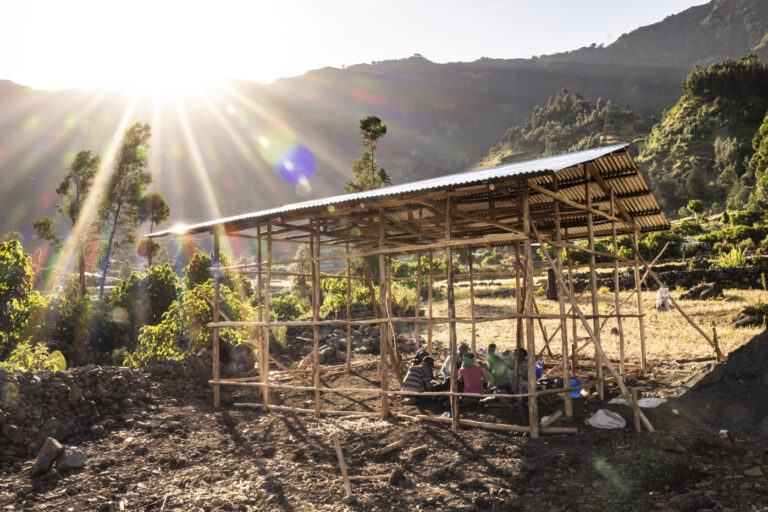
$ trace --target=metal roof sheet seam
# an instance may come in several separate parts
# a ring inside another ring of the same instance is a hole
[[[430,190],[435,190],[514,177],[556,172],[607,157],[612,165],[607,162],[601,162],[602,169],[615,168],[622,168],[628,163],[634,166],[632,159],[626,152],[621,152],[614,159],[612,154],[627,148],[629,143],[622,143],[607,146],[520,162],[504,164],[491,168],[469,171],[361,192],[327,197],[318,199],[289,204],[278,207],[165,230],[147,235],[151,237],[192,234],[206,232],[215,226],[241,223],[250,220],[266,219],[286,213],[375,198],[398,195]],[[621,192],[630,189],[629,185],[621,186]]]

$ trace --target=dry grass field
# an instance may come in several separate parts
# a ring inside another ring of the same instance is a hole
[[[649,362],[712,356],[713,351],[710,345],[675,309],[665,312],[655,311],[656,292],[643,292],[643,304],[645,315],[646,351]],[[768,303],[768,293],[762,290],[733,290],[725,290],[725,300],[689,301],[678,301],[685,312],[711,336],[712,324],[716,328],[721,349],[725,355],[744,344],[761,331],[761,327],[733,329],[731,323],[742,307],[759,302]],[[476,324],[477,346],[485,348],[491,341],[503,348],[515,348],[516,320],[502,320]],[[515,297],[501,298],[475,297],[476,316],[500,316],[514,313]],[[623,319],[626,356],[629,362],[640,362],[640,341],[637,317]],[[604,349],[611,359],[619,359],[619,337],[611,334],[611,328],[617,326],[617,319],[609,319],[601,331],[601,339]],[[456,288],[456,310],[459,317],[470,317],[469,288]],[[557,301],[549,301],[543,296],[535,296],[540,313],[557,313],[559,309]],[[485,294],[515,285],[511,281],[497,280],[490,286],[476,286],[476,294]],[[614,295],[610,292],[599,294],[600,314],[613,311]],[[471,340],[471,324],[457,324],[459,342]],[[439,323],[434,329],[434,340],[447,344],[447,326]],[[584,314],[591,314],[591,300],[588,293],[579,299],[578,304]],[[637,313],[637,299],[633,296],[622,308],[622,314]],[[543,320],[543,325],[550,338],[559,325],[559,320]],[[445,316],[447,302],[440,301],[433,306],[435,316]],[[537,352],[543,348],[544,339],[537,322],[535,322]],[[550,344],[554,354],[561,354],[561,340],[559,332]],[[584,339],[578,345],[585,345],[587,333],[577,318],[577,337]],[[581,353],[594,356],[593,347],[588,343]],[[568,337],[571,342],[573,320],[568,319]],[[676,299],[683,291],[671,290],[671,295]],[[622,301],[632,292],[621,292]],[[423,327],[420,334],[426,340],[426,334]]]

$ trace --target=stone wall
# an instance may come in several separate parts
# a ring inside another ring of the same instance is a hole
[[[181,362],[168,362],[144,368],[104,367],[90,365],[57,372],[45,371],[37,373],[0,371],[0,470],[6,470],[26,458],[35,456],[47,437],[52,437],[61,442],[76,442],[103,435],[117,424],[131,421],[131,412],[154,409],[152,397],[160,393],[175,396],[203,396],[206,392],[210,363],[200,358],[192,358]]]
[[[719,282],[723,289],[735,288],[740,289],[762,289],[761,275],[765,274],[768,279],[768,259],[762,259],[753,266],[725,268],[715,267],[708,269],[702,269],[688,270],[683,264],[671,264],[654,267],[654,271],[658,274],[661,281],[668,287],[672,289],[679,287],[689,289],[703,282]],[[620,288],[625,289],[635,289],[634,272],[630,267],[620,271]],[[581,272],[574,276],[574,288],[579,293],[589,287],[588,273]],[[597,283],[598,287],[605,286],[613,290],[614,282],[612,273],[600,272]],[[650,275],[645,282],[646,289],[655,290],[659,287]],[[644,271],[641,267],[641,278]]]

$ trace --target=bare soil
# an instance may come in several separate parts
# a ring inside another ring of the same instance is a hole
[[[100,436],[83,435],[77,446],[89,455],[89,465],[78,471],[61,473],[54,470],[39,478],[31,475],[32,460],[19,465],[0,478],[0,510],[512,510],[537,511],[676,510],[768,510],[768,436],[758,428],[742,434],[730,410],[719,420],[732,426],[728,438],[718,436],[718,425],[700,411],[723,406],[718,401],[700,401],[700,380],[712,370],[711,362],[659,364],[651,373],[628,384],[639,387],[645,396],[682,397],[646,413],[658,432],[633,432],[631,408],[618,405],[606,406],[626,418],[628,427],[620,430],[598,430],[585,425],[583,420],[605,404],[593,396],[575,401],[575,418],[556,424],[578,426],[579,434],[545,436],[534,440],[526,436],[472,429],[455,432],[446,426],[398,418],[328,418],[234,407],[233,403],[258,400],[248,388],[223,389],[224,407],[214,411],[209,397],[182,399],[168,395],[160,382],[152,388],[149,408],[124,414],[112,430]],[[353,481],[354,500],[345,500],[332,437],[338,435],[351,476],[388,475],[385,480]],[[323,394],[325,409],[377,410],[380,397],[327,394]],[[471,406],[464,411],[467,418],[524,423],[527,412]],[[371,368],[325,378],[328,386],[378,386],[377,369]],[[726,397],[746,408],[767,400],[753,381],[737,392],[731,389]],[[434,403],[410,407],[393,398],[392,410],[412,415],[421,412],[437,414],[447,409]],[[285,404],[311,408],[312,393],[281,394]],[[723,375],[708,387],[719,390],[723,381],[733,381],[729,364],[715,366],[711,375]],[[380,447],[402,439],[406,445],[383,457],[376,457]],[[409,460],[404,452],[426,443],[428,451]],[[765,358],[753,365],[752,372],[764,379]],[[551,413],[559,404],[543,404],[542,415]]]

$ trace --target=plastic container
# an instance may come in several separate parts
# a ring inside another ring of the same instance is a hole
[[[570,380],[569,387],[579,386],[580,382],[577,378],[573,377]],[[580,396],[581,388],[577,389],[575,389],[571,391],[571,397],[574,398],[579,398]]]
[[[543,370],[544,368],[542,363],[541,362],[537,362],[535,366],[535,370],[536,378],[537,380],[542,378],[543,374]]]

